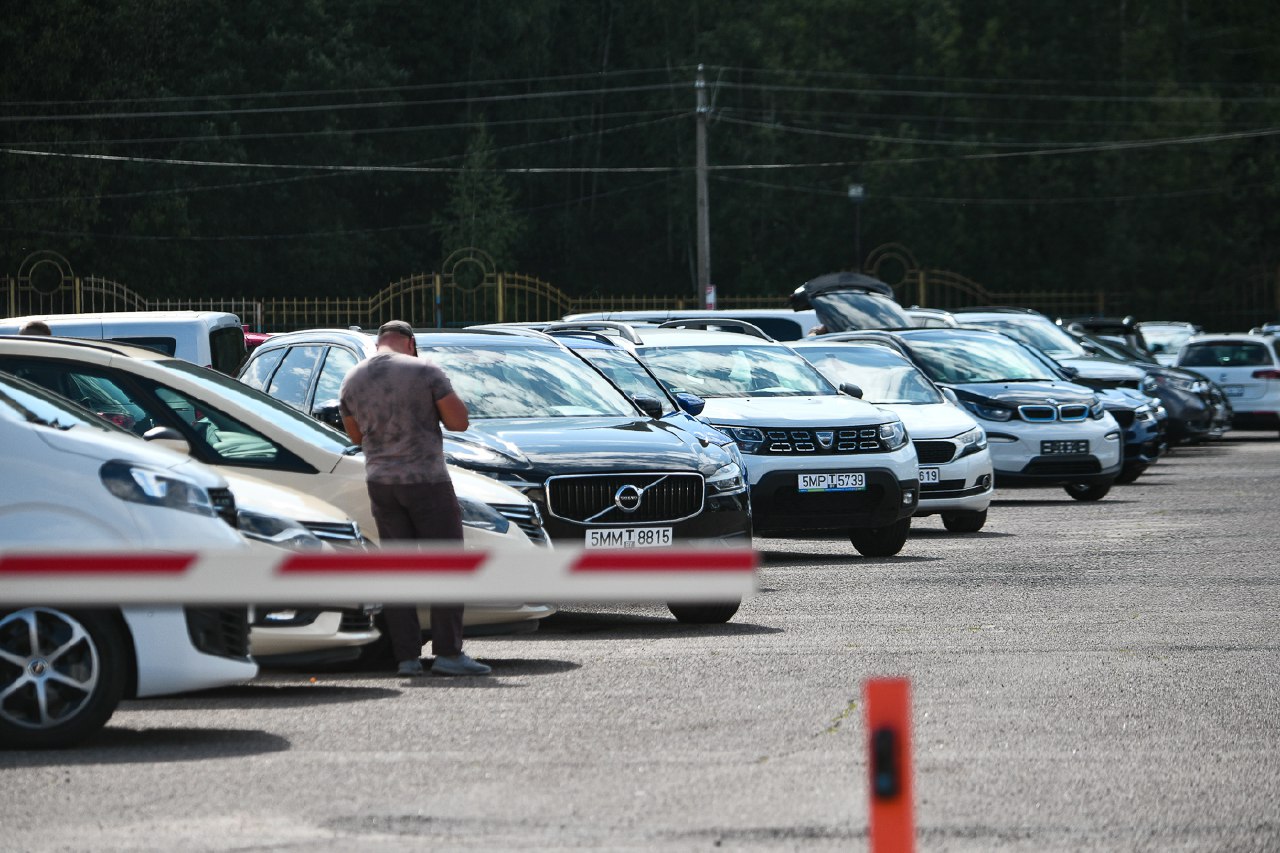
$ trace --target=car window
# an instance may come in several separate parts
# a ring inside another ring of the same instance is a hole
[[[119,431],[108,422],[92,416],[80,407],[34,383],[28,383],[11,376],[2,376],[0,380],[0,418],[63,430],[79,426],[113,432]]]
[[[1087,356],[1088,352],[1067,333],[1050,320],[1029,315],[1012,319],[970,319],[961,315],[961,319],[965,324],[978,326],[1002,333],[1043,352],[1054,358],[1078,358]]]
[[[281,365],[273,377],[266,393],[273,398],[299,409],[305,409],[307,393],[324,347],[319,345],[290,347]]]
[[[671,389],[691,392],[704,398],[757,396],[766,397],[835,395],[837,391],[811,365],[788,348],[780,346],[723,345],[719,346],[699,346],[645,347],[639,354],[659,378]]]
[[[238,326],[229,326],[213,330],[210,334],[209,341],[212,363],[207,366],[227,375],[235,376],[247,355],[247,350],[243,329]]]
[[[319,375],[313,401],[316,406],[338,400],[342,381],[359,360],[353,352],[342,347],[332,346],[325,357],[324,364]]]
[[[851,383],[858,385],[863,391],[863,400],[875,404],[940,404],[945,400],[934,385],[908,360],[884,347],[833,345],[827,347],[805,346],[800,353],[834,384]]]
[[[884,296],[860,291],[830,291],[809,299],[819,322],[829,332],[877,329],[894,329],[912,327],[911,320],[897,303]]]
[[[905,335],[903,339],[914,360],[931,380],[943,384],[1032,381],[1051,381],[1055,379],[1050,368],[1013,340],[994,334],[988,335],[978,332],[967,334],[939,330],[935,332]]]
[[[466,404],[472,419],[508,418],[540,418],[590,416],[636,416],[637,411],[633,404],[602,376],[572,354],[559,348],[542,347],[527,349],[478,345],[460,346],[437,345],[420,347],[419,352],[446,372],[457,394]]]
[[[109,422],[140,436],[156,424],[145,408],[137,404],[133,393],[122,386],[120,381],[95,368],[86,368],[69,362],[32,360],[17,358],[0,359],[0,369],[41,386],[67,399]]]
[[[275,462],[281,455],[281,448],[272,441],[242,422],[222,412],[205,402],[197,402],[194,398],[168,387],[156,386],[153,390],[157,398],[176,416],[195,433],[199,440],[204,443],[221,464],[242,464],[246,462],[268,464]]]
[[[110,340],[122,343],[150,348],[169,356],[174,356],[176,352],[177,342],[174,337],[114,337]]]
[[[283,358],[287,348],[280,348],[268,350],[256,355],[246,366],[243,374],[239,377],[240,381],[258,390],[264,390],[271,375]]]
[[[597,349],[584,349],[574,350],[594,365],[611,381],[630,396],[648,396],[656,399],[662,404],[664,416],[676,410],[664,388],[629,353],[619,350]]]
[[[1264,344],[1252,342],[1232,342],[1219,341],[1192,344],[1188,345],[1180,361],[1181,366],[1204,367],[1235,367],[1268,366],[1272,364],[1271,355]]]

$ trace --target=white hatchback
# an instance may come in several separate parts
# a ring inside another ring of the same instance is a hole
[[[1280,430],[1280,343],[1273,334],[1201,334],[1187,341],[1178,352],[1177,366],[1190,369],[1202,374],[1222,388],[1232,406],[1232,428],[1246,430]]]
[[[916,516],[940,514],[947,531],[973,533],[983,528],[994,492],[992,461],[985,432],[975,419],[951,401],[911,361],[891,347],[871,342],[843,343],[834,335],[793,343],[793,347],[835,385],[854,383],[863,391],[863,400],[900,415],[915,446],[920,466],[920,498]]]

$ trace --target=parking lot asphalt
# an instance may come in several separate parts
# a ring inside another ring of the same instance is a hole
[[[662,606],[571,605],[527,636],[470,640],[466,649],[495,670],[490,679],[402,678],[358,673],[272,672],[249,684],[197,695],[123,704],[106,729],[74,751],[0,753],[0,848],[7,850],[382,850],[643,849],[857,850],[868,848],[862,682],[874,675],[906,675],[913,688],[917,845],[921,851],[1172,850],[1280,850],[1280,585],[1276,571],[1280,444],[1271,433],[1232,433],[1222,442],[1175,450],[1139,480],[1096,503],[1078,503],[1057,488],[1001,492],[981,534],[948,535],[937,518],[920,519],[900,557],[861,559],[847,542],[831,539],[759,539],[761,589],[726,626],[678,625]]]

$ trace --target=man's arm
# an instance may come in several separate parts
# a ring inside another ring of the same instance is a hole
[[[464,402],[455,393],[451,393],[446,396],[436,400],[436,406],[442,425],[447,429],[459,432],[465,431],[469,426],[469,420],[468,411]]]
[[[343,415],[342,420],[345,430],[354,445],[362,444],[363,434],[355,418]]]

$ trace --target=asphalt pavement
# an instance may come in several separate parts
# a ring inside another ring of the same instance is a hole
[[[272,672],[249,684],[186,697],[125,703],[104,731],[73,751],[0,753],[0,849],[25,851],[100,850],[862,850],[868,847],[863,681],[875,675],[903,675],[911,681],[917,850],[925,851],[1280,851],[1280,584],[1277,574],[1280,443],[1272,433],[1232,433],[1225,441],[1174,451],[1139,480],[1096,503],[1077,503],[1059,488],[1001,492],[981,534],[949,535],[936,517],[918,520],[901,556],[868,560],[837,539],[758,539],[761,591],[725,626],[681,626],[661,606],[573,605],[527,636],[471,639],[466,650],[495,669],[492,677],[400,679],[389,674]]]

